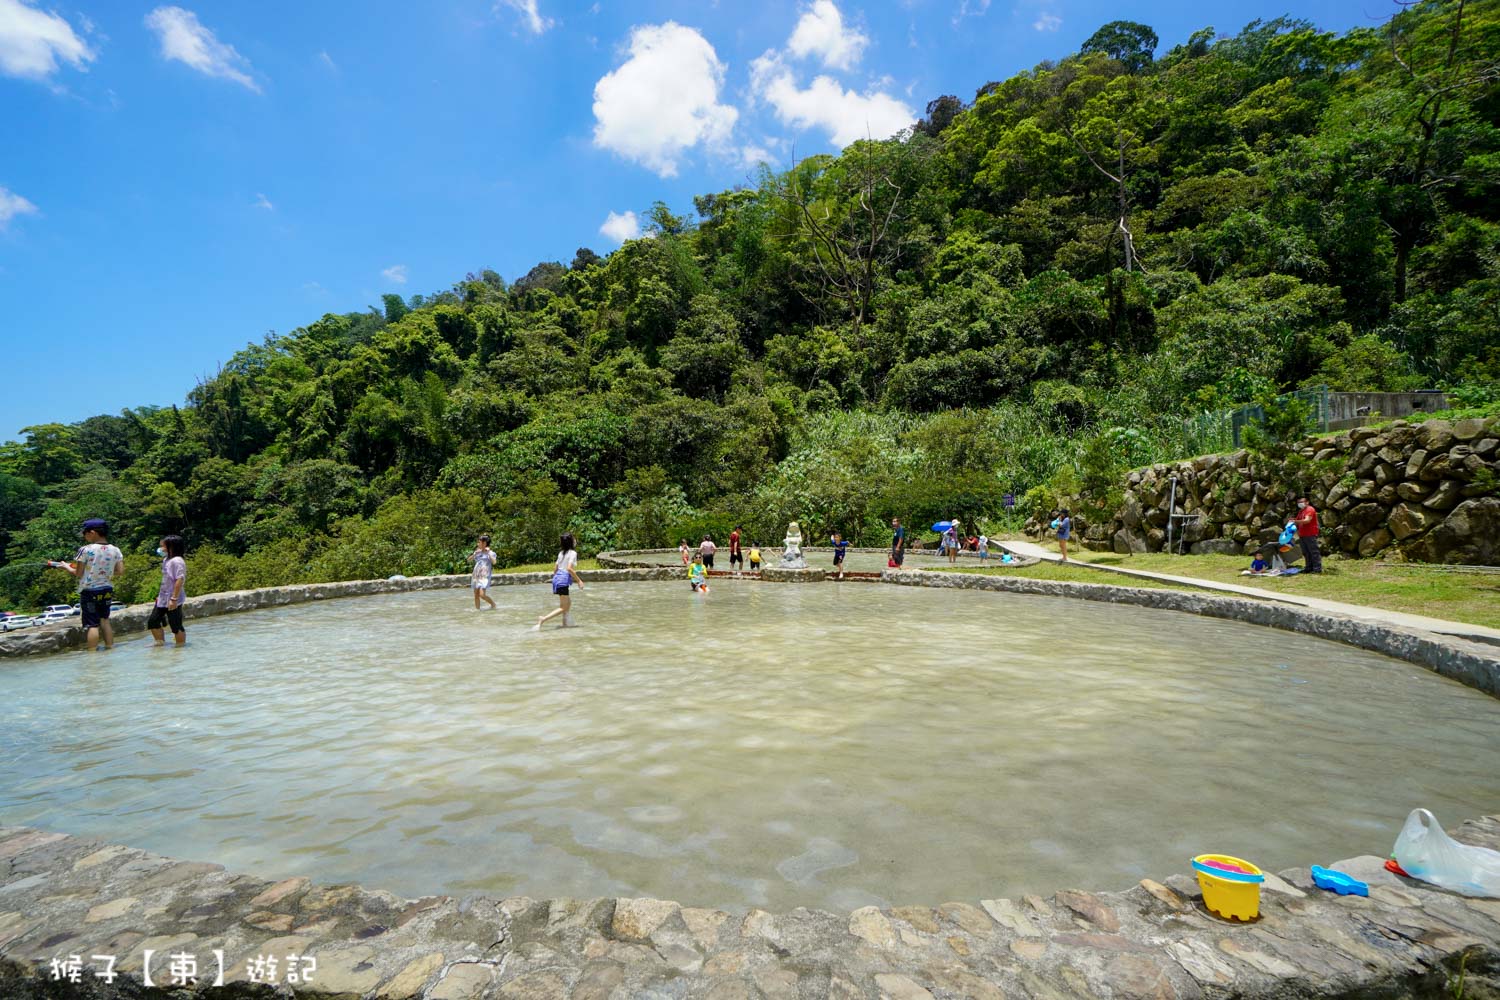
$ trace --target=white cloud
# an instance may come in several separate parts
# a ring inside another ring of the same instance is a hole
[[[335,73],[339,73],[339,67],[337,64],[326,50],[320,50],[318,56],[319,60],[326,68]]]
[[[913,124],[919,118],[915,111],[891,95],[873,90],[862,94],[847,90],[829,76],[817,76],[807,88],[799,87],[793,73],[775,52],[767,52],[752,63],[751,91],[773,107],[779,120],[794,128],[818,127],[825,130],[834,144],[841,148],[864,138],[884,139]]]
[[[4,186],[0,186],[0,231],[6,229],[10,221],[17,216],[37,213],[37,207],[26,199],[12,192]]]
[[[788,51],[799,57],[818,56],[826,67],[848,70],[857,64],[870,38],[854,28],[846,29],[841,12],[832,0],[814,0],[813,4],[803,12],[788,42]]]
[[[953,24],[956,28],[964,18],[971,16],[980,17],[987,12],[993,0],[961,0],[958,10],[953,19]]]
[[[742,165],[748,168],[755,168],[764,163],[772,163],[772,152],[763,146],[753,143],[745,144],[739,151],[739,155]]]
[[[232,80],[257,93],[262,91],[250,74],[252,68],[248,61],[231,46],[219,41],[212,31],[200,23],[195,13],[174,5],[155,8],[145,19],[145,25],[157,34],[163,59],[180,61],[206,75]]]
[[[95,53],[74,31],[68,22],[56,14],[39,10],[19,0],[0,0],[0,72],[10,76],[41,80],[48,78],[60,68],[60,63],[65,62],[80,70],[85,69],[85,64],[95,59]]]
[[[618,243],[622,244],[629,240],[639,238],[641,234],[640,222],[635,212],[629,211],[618,213],[611,211],[599,229],[600,233]]]
[[[404,264],[396,264],[382,270],[382,275],[389,281],[396,284],[403,285],[408,281],[408,267]]]
[[[542,17],[538,8],[538,0],[500,0],[495,5],[494,9],[498,13],[502,7],[509,7],[522,15],[522,20],[527,29],[536,35],[540,35],[553,26],[555,22],[551,19]]]
[[[1032,24],[1033,28],[1040,32],[1055,32],[1060,28],[1063,22],[1061,18],[1052,12],[1043,11]]]
[[[733,106],[717,103],[725,69],[711,44],[698,31],[669,21],[661,25],[638,26],[631,31],[628,60],[599,80],[594,88],[594,144],[640,163],[664,177],[676,177],[680,155],[698,143],[715,146],[726,142],[739,116]]]
[[[266,196],[262,193],[257,192],[255,203],[255,207],[261,208],[268,211],[274,211],[274,206]]]

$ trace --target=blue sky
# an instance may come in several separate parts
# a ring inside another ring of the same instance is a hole
[[[1292,14],[1334,31],[1380,22],[1393,10],[1387,0],[1290,0],[1275,8],[1250,0],[1103,3],[1098,0],[791,0],[601,3],[554,0],[365,0],[361,3],[189,0],[182,6],[102,0],[0,0],[0,350],[12,379],[0,397],[0,440],[15,437],[23,426],[176,401],[244,344],[336,312],[365,308],[385,293],[430,293],[486,266],[513,280],[541,260],[569,261],[578,246],[612,251],[657,198],[684,212],[694,196],[749,181],[759,158],[784,167],[792,156],[834,150],[855,136],[888,134],[943,92],[970,99],[979,85],[1075,50],[1102,22],[1125,17],[1153,25],[1165,50],[1207,24],[1232,33],[1254,18]]]

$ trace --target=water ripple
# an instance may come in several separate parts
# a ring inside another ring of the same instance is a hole
[[[188,649],[164,652],[132,639],[108,655],[76,653],[0,665],[7,696],[0,733],[0,822],[41,824],[242,869],[362,882],[410,894],[657,895],[699,905],[851,908],[872,902],[938,902],[1079,885],[1109,888],[1182,869],[1183,857],[1208,849],[1244,855],[1274,869],[1387,850],[1407,809],[1424,804],[1448,820],[1492,810],[1500,790],[1500,703],[1407,664],[1304,637],[1166,612],[1026,596],[884,587],[781,587],[724,581],[704,600],[678,582],[587,588],[574,606],[580,629],[534,633],[527,626],[551,601],[544,588],[498,588],[499,611],[474,614],[463,591],[332,601],[194,623]]]

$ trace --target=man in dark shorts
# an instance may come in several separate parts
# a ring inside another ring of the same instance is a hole
[[[1297,500],[1298,511],[1294,518],[1299,542],[1304,558],[1305,573],[1317,574],[1322,572],[1322,564],[1319,541],[1319,526],[1318,513],[1305,496]]]
[[[707,570],[712,570],[714,563],[714,556],[717,550],[716,546],[709,535],[705,535],[700,545],[700,552],[704,565]]]
[[[892,518],[893,537],[891,555],[891,560],[897,568],[901,568],[904,562],[905,550],[905,533],[899,518]]]
[[[743,571],[744,561],[741,549],[741,526],[736,526],[729,536],[730,554],[729,562],[730,568],[737,576]]]

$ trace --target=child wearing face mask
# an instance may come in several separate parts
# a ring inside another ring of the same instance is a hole
[[[163,537],[156,553],[163,557],[161,583],[154,607],[147,623],[157,645],[164,645],[164,624],[172,631],[175,645],[182,646],[186,640],[182,609],[185,593],[186,566],[184,557],[185,545],[183,538],[176,534]]]

